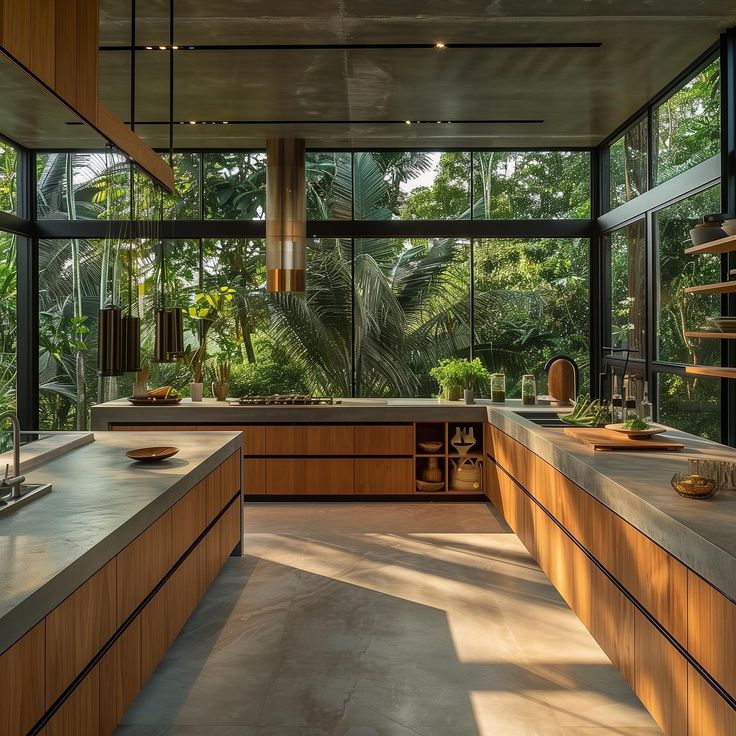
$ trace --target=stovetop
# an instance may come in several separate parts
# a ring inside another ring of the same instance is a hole
[[[256,406],[273,405],[278,406],[309,405],[313,406],[320,405],[333,405],[340,402],[331,397],[315,397],[308,395],[282,395],[277,394],[268,396],[245,396],[229,402],[230,406]]]

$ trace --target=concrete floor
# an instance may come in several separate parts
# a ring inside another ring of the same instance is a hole
[[[628,736],[662,733],[579,621],[562,600],[518,540],[485,504],[300,503],[258,504],[246,506],[246,556],[228,563],[118,728],[118,736]]]

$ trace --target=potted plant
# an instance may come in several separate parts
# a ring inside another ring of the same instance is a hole
[[[440,384],[441,394],[440,398],[452,401],[458,401],[461,397],[464,384],[464,369],[462,364],[468,361],[461,359],[441,359],[439,365],[430,370],[430,375]]]
[[[212,390],[214,398],[219,401],[225,401],[228,395],[230,371],[231,369],[229,361],[219,358],[214,370],[214,379],[212,383]]]
[[[471,361],[463,361],[462,371],[463,377],[463,390],[464,399],[466,404],[473,404],[475,400],[475,391],[479,383],[488,381],[490,377],[489,373],[477,357]]]
[[[193,353],[190,362],[190,366],[192,377],[190,385],[190,394],[192,402],[202,402],[203,398],[203,372],[204,350],[205,346],[203,342],[198,349]]]

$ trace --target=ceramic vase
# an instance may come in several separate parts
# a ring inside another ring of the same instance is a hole
[[[429,457],[426,467],[422,471],[422,480],[429,482],[436,482],[438,483],[443,481],[443,473],[438,462],[438,458],[433,457]]]
[[[203,402],[203,382],[196,383],[192,382],[190,385],[190,394],[192,402]]]
[[[465,404],[469,405],[475,403],[475,397],[473,389],[464,389],[463,394]]]
[[[228,383],[212,382],[212,391],[214,398],[218,401],[226,401],[228,393],[229,385]]]
[[[133,388],[133,397],[137,399],[144,399],[148,397],[146,382],[135,382]]]

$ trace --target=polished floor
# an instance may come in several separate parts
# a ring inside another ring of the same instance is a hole
[[[614,667],[547,580],[522,545],[486,504],[296,503],[256,504],[246,506],[246,557],[230,560],[116,731],[123,736],[646,736],[661,733]]]

